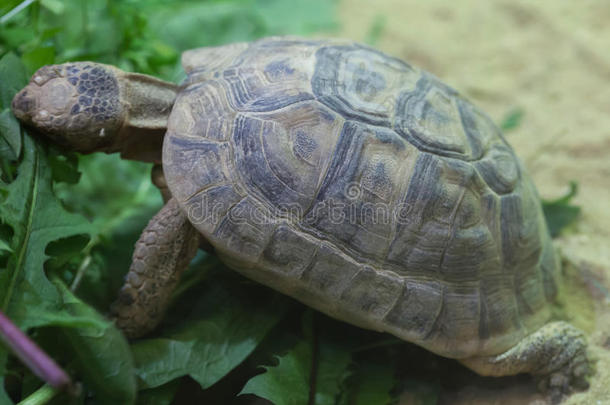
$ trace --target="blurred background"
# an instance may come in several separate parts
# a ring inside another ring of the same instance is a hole
[[[430,71],[482,108],[500,126],[533,177],[542,198],[556,202],[573,188],[572,210],[565,211],[569,224],[556,239],[573,291],[569,289],[566,302],[575,301],[567,315],[590,334],[599,373],[588,392],[572,396],[567,403],[610,404],[610,392],[604,381],[610,370],[610,105],[610,2],[603,0],[583,0],[578,3],[552,0],[528,1],[364,0],[213,0],[209,1],[109,0],[50,0],[28,1],[4,0],[0,6],[0,58],[11,52],[19,57],[28,77],[41,65],[77,60],[95,60],[179,83],[184,76],[178,60],[183,49],[251,40],[270,35],[302,35],[316,37],[342,37],[362,42]],[[147,221],[161,205],[161,199],[149,180],[149,166],[119,160],[117,156],[77,156],[49,151],[50,161],[54,168],[54,191],[69,211],[82,214],[96,225],[91,239],[76,244],[69,255],[45,266],[61,268],[70,282],[86,260],[86,267],[78,295],[103,313],[116,292],[130,260],[132,245]],[[315,403],[488,404],[544,403],[531,380],[517,378],[500,380],[478,378],[453,362],[442,360],[413,348],[401,348],[406,364],[395,364],[396,342],[389,342],[390,350],[369,352],[354,358],[332,401]],[[206,394],[189,378],[173,385],[165,403],[190,403],[188,398],[217,398],[238,393],[251,371],[243,371],[223,380]],[[212,259],[201,254],[195,266],[219,266]],[[267,357],[284,354],[286,350],[267,343]],[[383,347],[388,337],[368,336],[363,340]],[[371,392],[355,394],[346,387],[365,384]],[[243,396],[239,403],[256,403],[255,396]],[[194,275],[190,285],[201,283],[204,278]],[[301,328],[288,323],[287,330]]]

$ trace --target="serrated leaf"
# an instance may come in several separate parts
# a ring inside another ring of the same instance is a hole
[[[240,394],[253,394],[270,401],[276,405],[295,405],[309,403],[309,398],[313,396],[314,404],[319,405],[335,405],[341,394],[346,379],[349,375],[349,366],[352,360],[352,354],[349,348],[350,344],[344,344],[330,334],[328,329],[319,330],[313,327],[314,312],[310,311],[305,314],[303,321],[304,337],[295,344],[287,353],[277,356],[278,362],[276,366],[264,366],[265,372],[254,377],[247,382]]]
[[[5,187],[8,196],[0,205],[0,215],[4,223],[12,227],[14,233],[9,243],[14,252],[8,259],[7,271],[0,273],[0,304],[2,308],[13,321],[23,329],[50,324],[75,322],[75,320],[61,311],[61,299],[57,291],[44,274],[43,264],[48,257],[45,253],[46,246],[52,241],[75,235],[90,233],[90,225],[80,216],[66,212],[53,193],[51,181],[51,172],[46,158],[40,147],[29,136],[25,136],[23,147],[24,151],[17,178]]]
[[[287,353],[278,357],[278,364],[275,366],[268,366],[264,367],[266,371],[262,374],[256,376],[249,380],[240,393],[241,394],[252,394],[270,401],[275,405],[300,405],[309,403],[311,369],[313,353],[312,343],[305,340],[301,340]]]
[[[87,327],[64,327],[60,329],[52,329],[65,338],[64,345],[65,360],[70,361],[72,366],[77,370],[79,376],[95,393],[96,403],[112,405],[116,404],[125,405],[134,404],[136,396],[136,385],[133,360],[129,346],[123,335],[112,323],[107,321],[93,309],[76,297],[72,293],[61,281],[55,280],[55,284],[62,298],[64,311],[76,318],[88,318],[92,320],[91,325]]]
[[[144,389],[159,386],[181,376],[188,375],[197,381],[204,389],[215,383],[245,359],[256,347],[273,326],[282,318],[288,307],[276,300],[284,298],[267,292],[255,294],[242,287],[212,279],[197,291],[195,302],[190,303],[191,314],[169,330],[161,333],[163,337],[138,341],[132,347],[137,367],[137,374]],[[255,290],[261,287],[251,286]]]
[[[576,182],[570,182],[570,188],[566,195],[554,200],[543,200],[542,203],[544,215],[551,235],[553,237],[557,237],[561,232],[565,228],[577,220],[581,213],[581,209],[579,206],[573,205],[570,202],[576,195],[578,191],[578,186]]]

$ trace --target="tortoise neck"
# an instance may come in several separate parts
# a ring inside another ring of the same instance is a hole
[[[167,127],[168,118],[179,90],[179,86],[147,75],[123,72],[118,79],[121,90],[121,96],[125,110],[125,116],[116,147],[120,151],[123,158],[152,162],[160,162],[162,140]]]

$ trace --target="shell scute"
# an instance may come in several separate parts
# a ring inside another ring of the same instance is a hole
[[[278,274],[293,279],[297,279],[301,277],[301,273],[309,266],[313,259],[318,248],[318,244],[313,242],[303,234],[297,231],[292,227],[285,225],[279,225],[274,232],[261,257],[261,266],[270,269],[271,273]]]
[[[316,295],[323,295],[328,302],[334,303],[333,307],[339,306],[342,302],[339,299],[343,291],[349,287],[349,281],[358,273],[360,266],[352,260],[332,247],[323,243],[317,251],[313,261],[309,265],[299,276],[299,281],[302,281],[307,286],[306,290],[314,291]],[[331,313],[336,309],[330,308]]]
[[[232,182],[233,174],[227,169],[228,163],[231,159],[231,153],[230,146],[226,143],[209,142],[202,138],[187,138],[175,136],[168,132],[164,157],[166,163],[172,162],[164,168],[166,176],[174,179],[174,187],[183,200],[187,200],[200,191],[213,186],[226,184]]]
[[[396,99],[396,89],[412,89],[420,75],[418,70],[397,59],[391,58],[371,49],[356,45],[337,45],[321,47],[317,53],[315,73],[311,80],[313,92],[318,100],[347,117],[372,124],[386,126],[390,125]]]
[[[368,266],[363,266],[359,272],[350,280],[349,285],[341,294],[341,300],[354,311],[376,320],[382,320],[391,308],[402,292],[403,286],[403,281],[398,275],[391,273],[382,273]]]
[[[230,107],[225,90],[217,81],[210,80],[189,87],[180,93],[175,103],[181,107],[173,110],[169,120],[168,126],[172,133],[185,137],[201,137],[213,141],[226,141],[232,130],[233,123],[236,112]]]
[[[230,208],[228,212],[220,222],[211,236],[219,254],[229,262],[238,262],[242,264],[247,263],[252,267],[256,264],[272,235],[276,225],[271,214],[252,197],[247,196]],[[218,241],[223,241],[219,245]]]
[[[419,280],[415,281],[405,281],[401,294],[394,304],[392,308],[385,316],[384,321],[391,325],[402,325],[408,336],[412,339],[420,341],[427,340],[434,327],[437,318],[440,314],[443,306],[443,286],[440,282],[432,280]]]
[[[480,299],[478,285],[471,285],[465,284],[446,288],[443,292],[442,307],[435,320],[434,325],[428,334],[427,339],[434,341],[438,341],[440,345],[444,346],[444,350],[453,352],[458,358],[478,350],[480,342],[479,328],[480,330]]]
[[[329,162],[336,140],[332,135],[339,130],[343,122],[342,118],[324,107],[315,102],[304,102],[295,104],[275,113],[241,114],[236,118],[236,123],[232,138],[235,152],[235,167],[248,188],[258,195],[276,209],[299,210],[302,216],[311,203]]]
[[[185,83],[193,84],[214,78],[219,81],[226,90],[231,108],[237,111],[244,111],[256,112],[273,111],[291,104],[313,99],[309,78],[312,76],[314,67],[312,57],[317,47],[313,43],[286,41],[265,41],[252,43],[245,47],[240,46],[226,50],[230,58],[226,60],[226,55],[220,58],[222,63],[207,63],[203,60],[206,54],[205,47],[182,60],[191,64],[201,60],[202,66],[186,70],[189,75]]]

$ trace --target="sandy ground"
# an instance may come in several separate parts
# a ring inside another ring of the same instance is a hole
[[[551,0],[526,1],[430,0],[426,1],[404,0],[343,0],[340,4],[341,36],[364,42],[375,25],[382,27],[375,47],[429,70],[468,97],[498,122],[515,109],[524,110],[521,125],[506,136],[528,168],[543,198],[552,199],[564,194],[571,179],[579,183],[579,192],[574,202],[582,207],[582,218],[555,242],[568,264],[566,268],[570,286],[565,294],[572,321],[588,331],[597,370],[588,392],[572,395],[565,404],[610,404],[610,250],[610,23],[610,0],[582,0],[578,2]],[[544,404],[544,399],[527,387],[485,388],[468,386],[440,402],[450,404]],[[416,403],[405,395],[404,403]]]

